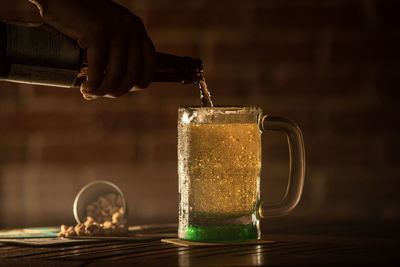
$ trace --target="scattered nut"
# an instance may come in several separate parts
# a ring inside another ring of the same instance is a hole
[[[76,234],[76,235],[81,236],[85,235],[86,231],[86,225],[81,223],[79,224],[77,224],[74,229]]]
[[[125,235],[128,231],[124,217],[125,211],[122,205],[122,197],[112,193],[110,193],[104,196],[100,196],[98,200],[90,204],[86,208],[87,217],[85,222],[75,225],[75,227],[71,226],[61,225],[61,231],[57,234],[61,237],[82,236],[116,236]]]
[[[76,234],[74,228],[75,227],[69,226],[67,230],[64,235],[65,237],[76,236]]]

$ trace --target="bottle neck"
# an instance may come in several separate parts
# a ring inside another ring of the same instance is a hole
[[[152,82],[177,82],[185,84],[198,84],[203,78],[203,72],[204,72],[201,60],[200,59],[184,56],[184,57],[158,52],[156,52],[156,59],[154,73],[152,80]],[[82,50],[81,53],[81,59],[82,65],[79,77],[82,76],[86,76],[87,72],[87,60],[86,51]]]
[[[180,82],[186,84],[198,84],[203,78],[203,68],[201,60],[189,57],[183,57],[162,53],[156,52],[156,65],[153,80],[155,82]]]

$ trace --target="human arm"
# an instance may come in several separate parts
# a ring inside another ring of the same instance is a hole
[[[152,78],[155,58],[155,53],[153,45],[145,30],[141,20],[126,9],[109,0],[51,0],[29,1],[40,7],[41,17],[37,8],[26,0],[13,0],[21,4],[20,12],[14,16],[13,20],[23,20],[38,23],[46,23],[75,40],[82,49],[86,51],[88,66],[87,81],[82,84],[81,91],[86,99],[92,99],[93,95],[100,96],[113,96],[118,97],[133,88],[144,88],[148,86]],[[0,17],[10,19],[12,11],[0,12]],[[0,1],[2,10],[4,3],[10,0]],[[34,13],[28,18],[27,14]],[[36,13],[32,12],[32,6]]]

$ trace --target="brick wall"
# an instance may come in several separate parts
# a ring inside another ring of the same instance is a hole
[[[300,0],[296,1],[280,0],[213,1],[209,0],[125,0],[120,2],[142,18],[157,49],[164,52],[201,58],[206,68],[207,78],[215,104],[260,105],[266,113],[285,116],[297,122],[304,131],[307,160],[307,170],[304,196],[299,207],[289,216],[299,219],[331,218],[337,220],[396,220],[400,219],[399,196],[399,114],[396,101],[400,68],[400,18],[400,2],[393,0]],[[199,104],[197,88],[189,85],[171,84],[152,84],[146,91],[128,95],[116,100],[104,99],[87,102],[75,90],[11,84],[3,82],[0,86],[0,226],[47,225],[73,222],[72,205],[74,197],[80,188],[90,181],[106,179],[116,183],[127,194],[131,223],[175,222],[177,215],[176,123],[177,108],[182,105]],[[285,139],[275,132],[264,135],[262,194],[263,199],[278,200],[283,193],[287,177],[288,159]]]

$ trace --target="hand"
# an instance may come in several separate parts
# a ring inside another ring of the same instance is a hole
[[[144,28],[142,21],[126,9],[109,0],[53,0],[39,1],[29,0],[39,6],[44,21],[68,36],[76,40],[79,46],[87,52],[88,70],[87,81],[82,84],[81,91],[85,99],[92,99],[98,96],[118,97],[129,91],[147,87],[151,83],[155,61],[155,52],[154,47]]]

